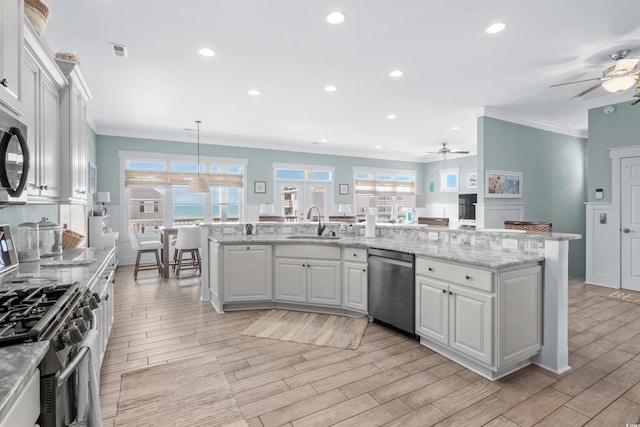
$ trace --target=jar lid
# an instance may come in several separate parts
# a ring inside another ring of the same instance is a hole
[[[39,224],[34,222],[25,222],[20,224],[19,223],[18,227],[38,228],[39,226]]]
[[[57,224],[48,220],[48,218],[43,217],[39,223],[38,223],[40,230],[55,229],[60,229],[61,227]]]

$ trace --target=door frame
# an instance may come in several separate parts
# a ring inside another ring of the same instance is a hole
[[[618,267],[614,274],[613,282],[617,284],[620,289],[622,284],[621,269],[621,253],[622,252],[620,231],[621,225],[621,163],[623,158],[627,158],[640,157],[640,145],[636,146],[609,148],[609,156],[611,160],[612,172],[612,198],[611,198],[613,217],[612,219],[614,228],[619,231],[612,236],[613,246],[615,252],[614,256],[618,261]]]

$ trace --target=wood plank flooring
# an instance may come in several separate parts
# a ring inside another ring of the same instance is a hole
[[[495,382],[489,381],[411,340],[376,324],[369,324],[358,350],[346,350],[243,336],[240,332],[267,311],[246,311],[217,314],[208,302],[200,302],[200,276],[163,279],[151,272],[140,273],[137,283],[133,281],[133,268],[126,266],[118,268],[115,285],[115,321],[102,368],[100,396],[104,426],[113,425],[120,388],[120,376],[123,372],[203,353],[215,355],[234,393],[239,407],[250,426],[432,426],[623,426],[640,420],[640,303],[640,293],[631,293],[627,301],[607,298],[614,290],[585,284],[578,280],[569,280],[569,342],[571,371],[559,376],[532,365]]]

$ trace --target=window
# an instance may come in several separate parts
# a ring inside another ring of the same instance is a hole
[[[376,208],[378,219],[384,221],[394,221],[398,218],[405,216],[407,209],[403,205],[403,197],[415,195],[416,171],[391,170],[354,168],[354,193],[356,197],[356,215],[362,220],[369,208]]]
[[[207,179],[211,188],[211,194],[192,194],[187,191],[188,183],[198,171],[196,160],[189,156],[136,152],[120,152],[122,183],[121,189],[128,214],[123,219],[127,226],[132,225],[141,233],[153,231],[160,225],[174,225],[201,222],[222,222],[242,220],[245,202],[244,179],[246,160],[241,159],[200,157],[200,175]]]
[[[459,192],[459,168],[440,169],[440,180],[441,181],[440,190],[442,192]]]
[[[283,164],[274,164],[274,180],[276,190],[274,194],[274,204],[276,211],[276,215],[284,216],[286,221],[293,222],[306,218],[306,213],[312,205],[318,206],[322,216],[326,220],[333,209],[333,182],[334,168],[326,166]]]

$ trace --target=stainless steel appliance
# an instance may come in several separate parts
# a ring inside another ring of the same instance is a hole
[[[16,252],[15,244],[11,234],[10,225],[5,224],[0,226],[0,275],[1,275],[17,267],[19,261]]]
[[[406,253],[382,249],[370,248],[368,252],[368,308],[369,316],[377,322],[397,329],[415,337],[415,278],[414,255]]]
[[[3,280],[4,289],[0,291],[0,345],[5,346],[23,343],[48,340],[51,344],[49,350],[40,364],[40,386],[41,392],[39,425],[44,427],[53,426],[66,426],[75,421],[78,398],[76,394],[78,377],[77,372],[78,363],[87,355],[87,348],[79,348],[89,329],[95,329],[97,325],[93,311],[98,308],[99,298],[77,282],[68,284],[57,284],[54,279],[33,277],[29,278],[21,278]]]
[[[27,200],[27,192],[25,191],[30,163],[30,158],[28,146],[26,142],[26,126],[6,113],[0,110],[0,206],[14,204],[24,204]]]

